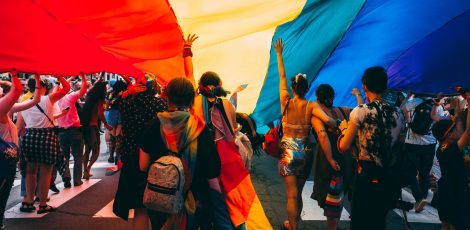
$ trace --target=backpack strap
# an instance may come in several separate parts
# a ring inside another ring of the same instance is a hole
[[[224,107],[222,99],[218,98],[216,103],[213,105],[215,106],[219,109],[222,115],[227,126],[228,126],[231,133],[234,138],[235,138],[235,136],[233,128],[228,118],[225,110]]]
[[[384,156],[386,155],[384,153],[387,151],[386,142],[385,126],[383,120],[383,115],[379,105],[378,106],[376,102],[369,103],[376,109],[377,113],[377,123],[379,132],[380,142],[379,155]]]

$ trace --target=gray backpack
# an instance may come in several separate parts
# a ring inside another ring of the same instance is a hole
[[[148,172],[147,185],[144,192],[143,203],[148,209],[155,211],[172,214],[177,214],[183,209],[184,199],[183,195],[184,193],[185,176],[183,164],[181,158],[175,153],[170,153],[169,155],[161,157],[152,164]]]

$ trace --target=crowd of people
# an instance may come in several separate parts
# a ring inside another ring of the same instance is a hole
[[[232,224],[229,205],[214,205],[215,200],[224,200],[223,183],[220,177],[225,167],[219,156],[232,153],[225,143],[236,143],[240,163],[250,169],[250,156],[261,144],[251,118],[247,123],[251,129],[243,140],[254,145],[244,145],[239,138],[247,127],[241,127],[236,110],[236,93],[244,88],[237,89],[229,100],[224,98],[230,93],[222,87],[222,80],[216,72],[204,72],[197,85],[194,80],[191,45],[198,37],[191,35],[186,38],[183,55],[187,76],[172,79],[164,89],[157,83],[157,79],[152,73],[132,81],[125,75],[122,80],[106,81],[85,76],[45,78],[33,73],[23,86],[16,72],[10,72],[10,81],[0,81],[0,218],[1,227],[6,205],[18,167],[21,172],[23,201],[20,207],[21,212],[48,213],[57,209],[48,204],[48,190],[59,192],[55,185],[57,175],[61,176],[65,189],[82,184],[93,176],[91,170],[100,153],[101,126],[106,129],[105,139],[108,145],[109,159],[121,172],[113,208],[114,214],[127,221],[130,209],[134,210],[133,229],[240,229],[244,226]],[[283,43],[280,38],[275,44],[280,78],[280,98],[282,131],[278,169],[285,185],[287,201],[287,218],[282,224],[284,229],[297,230],[303,205],[301,194],[306,181],[313,171],[314,186],[312,196],[324,211],[328,229],[337,229],[345,201],[351,205],[351,229],[385,229],[387,212],[397,206],[402,187],[410,186],[415,202],[414,209],[416,213],[422,212],[427,203],[431,167],[437,159],[442,173],[433,202],[438,209],[443,229],[470,229],[470,160],[468,145],[470,141],[470,118],[467,106],[470,101],[470,90],[460,89],[461,96],[433,97],[403,93],[393,102],[387,101],[384,96],[387,91],[387,72],[381,67],[372,67],[365,70],[362,80],[363,97],[360,89],[352,89],[352,94],[357,100],[357,107],[334,106],[335,89],[330,84],[321,84],[316,89],[316,101],[307,100],[305,96],[310,86],[304,73],[293,76],[289,86],[283,63]],[[68,167],[72,155],[74,163],[73,175]],[[220,197],[212,191],[221,191]]]

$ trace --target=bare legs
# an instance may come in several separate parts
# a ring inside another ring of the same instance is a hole
[[[38,168],[40,169],[39,186],[39,200],[40,200],[39,204],[43,206],[47,204],[47,198],[50,185],[50,182],[52,174],[52,165],[33,163],[27,163],[26,180],[26,195],[23,202],[33,203],[37,184],[36,182],[37,178]]]
[[[94,163],[95,163],[99,156],[100,150],[100,135],[98,126],[89,126],[85,132],[89,132],[83,135],[88,135],[85,139],[85,150],[83,163],[84,165],[84,178],[87,179],[92,176],[90,173],[91,168]],[[92,153],[91,160],[90,157],[90,153]]]
[[[339,219],[337,218],[327,217],[327,222],[328,230],[336,230],[338,229]]]
[[[285,176],[283,177],[286,189],[287,197],[287,202],[288,222],[289,220],[288,229],[291,230],[297,230],[297,223],[300,218],[300,214],[303,208],[303,204],[301,195],[306,179],[294,176]],[[287,225],[284,226],[287,227]]]
[[[133,230],[146,230],[150,229],[148,213],[146,208],[142,208],[138,209],[135,209],[134,214]]]

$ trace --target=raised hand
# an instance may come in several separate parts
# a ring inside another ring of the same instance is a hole
[[[198,39],[198,36],[195,34],[189,34],[185,40],[184,41],[184,45],[186,46],[190,46],[188,47],[192,46],[193,42]]]
[[[358,88],[353,88],[352,91],[352,95],[356,96],[360,95],[360,92]]]
[[[276,42],[274,46],[274,47],[276,51],[276,53],[281,54],[282,54],[284,45],[282,39],[283,38],[279,38]]]

